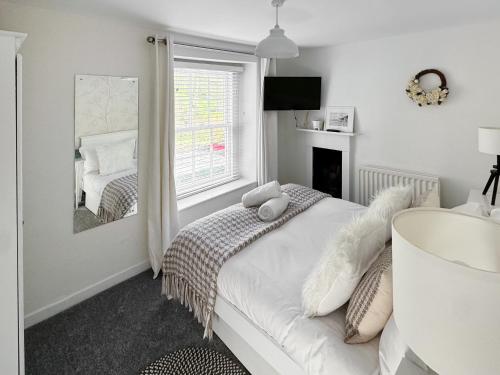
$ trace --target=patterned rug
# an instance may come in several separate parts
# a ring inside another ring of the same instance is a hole
[[[222,354],[207,348],[201,347],[191,347],[170,353],[150,364],[145,369],[141,371],[140,375],[248,375],[247,372],[232,360]]]

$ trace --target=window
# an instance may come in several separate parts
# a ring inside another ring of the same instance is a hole
[[[174,79],[175,83],[175,131],[176,135],[175,154],[175,173],[177,192],[178,197],[183,197],[237,179],[239,175],[237,142],[238,138],[239,114],[238,106],[239,102],[239,84],[241,68],[233,66],[214,65],[198,63],[176,62]]]

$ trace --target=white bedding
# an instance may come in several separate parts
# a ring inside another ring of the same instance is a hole
[[[378,349],[379,337],[366,344],[348,345],[343,342],[344,334],[345,308],[321,318],[308,318],[303,316],[301,305],[301,288],[306,277],[321,255],[324,244],[328,238],[335,235],[341,225],[349,221],[353,215],[361,213],[365,208],[354,203],[332,198],[326,198],[274,231],[262,237],[228,260],[220,270],[218,278],[218,293],[244,314],[256,325],[262,329],[278,343],[289,356],[310,375],[366,375],[377,374],[379,370]]]
[[[114,180],[137,172],[137,159],[133,159],[134,168],[108,175],[100,175],[98,171],[94,171],[87,173],[83,176],[83,184],[82,189],[86,194],[85,206],[96,215],[97,214],[103,191],[107,184]],[[132,210],[126,216],[132,215],[137,212],[137,204],[135,204]]]

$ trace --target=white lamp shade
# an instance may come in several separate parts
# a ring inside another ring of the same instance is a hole
[[[479,151],[483,153],[496,155],[500,155],[500,128],[486,127],[482,127],[478,129],[478,141]]]
[[[266,58],[293,58],[299,56],[299,51],[297,45],[291,40],[285,36],[284,30],[276,26],[270,30],[270,35],[259,43],[256,48],[255,54],[259,57]]]
[[[394,317],[403,339],[415,353],[435,371],[441,374],[500,374],[500,224],[486,218],[475,217],[443,209],[412,209],[398,213],[393,220],[393,259]]]

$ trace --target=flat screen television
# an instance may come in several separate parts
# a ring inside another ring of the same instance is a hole
[[[264,77],[264,110],[269,111],[273,110],[277,111],[284,110],[319,110],[321,99],[321,77]]]

